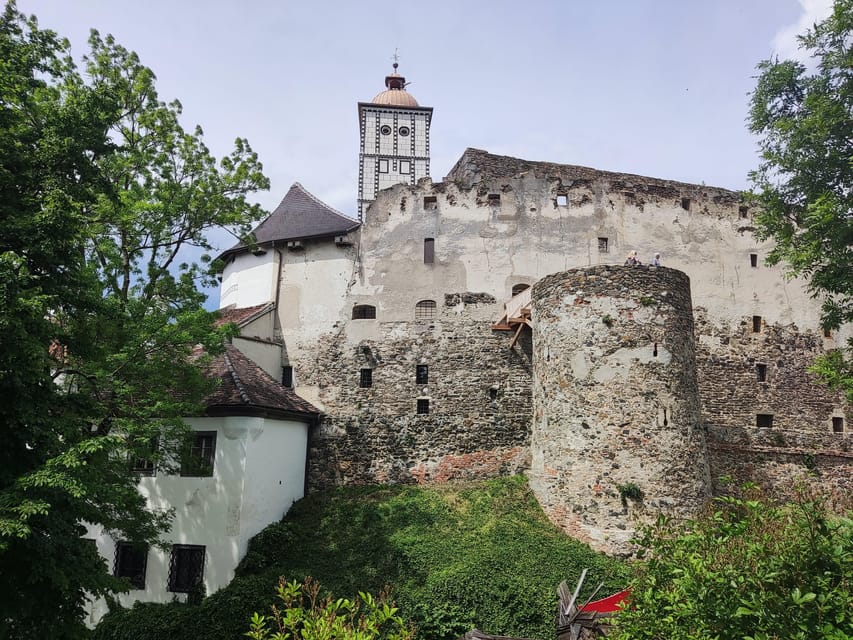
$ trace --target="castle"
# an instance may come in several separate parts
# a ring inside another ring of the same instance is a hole
[[[610,553],[624,553],[638,521],[661,512],[678,516],[694,514],[720,487],[721,477],[754,482],[787,493],[799,475],[835,495],[850,496],[853,467],[849,406],[811,378],[808,369],[816,356],[842,344],[846,337],[821,330],[818,306],[800,281],[784,279],[781,269],[764,265],[768,245],[754,239],[751,206],[737,193],[725,189],[553,163],[526,161],[468,148],[441,183],[429,178],[429,132],[433,111],[414,100],[395,64],[384,91],[358,106],[360,133],[358,219],[342,215],[295,183],[272,214],[256,228],[254,243],[236,245],[222,253],[221,314],[241,329],[215,372],[225,382],[208,404],[208,416],[192,420],[209,473],[200,478],[152,475],[139,483],[144,493],[176,508],[171,556],[151,550],[139,555],[101,532],[92,534],[117,573],[138,581],[127,599],[169,600],[180,587],[202,580],[209,593],[228,583],[251,535],[278,519],[302,493],[347,484],[437,482],[524,473],[549,517],[570,534]],[[622,264],[629,250],[638,250],[643,265]],[[153,583],[144,579],[149,556],[157,577]],[[663,267],[646,264],[660,251]]]

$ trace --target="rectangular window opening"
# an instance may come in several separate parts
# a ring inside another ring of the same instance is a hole
[[[750,254],[750,264],[752,268],[757,268],[758,264],[758,255],[753,253],[754,254]]]
[[[424,241],[424,264],[430,264],[434,263],[434,248],[435,242],[433,238],[425,238]]]
[[[425,196],[423,199],[423,208],[426,210],[433,210],[437,209],[437,196]]]
[[[430,403],[429,399],[417,399],[417,414],[430,414]]]
[[[145,590],[145,582],[148,550],[147,546],[140,546],[134,545],[128,542],[118,542],[115,549],[114,576],[121,578],[126,578],[134,589],[141,590]]]
[[[831,338],[832,336],[832,330],[829,328],[824,328],[823,331],[823,336],[826,338]]]
[[[691,204],[691,199],[689,198],[682,198],[681,201],[681,208],[689,212]]]
[[[140,455],[134,458],[131,467],[132,472],[141,476],[154,476],[156,472],[156,465],[155,461],[159,446],[158,438],[154,437],[148,442],[144,452]]]
[[[389,161],[386,159],[380,159],[378,162],[378,167],[379,173],[388,173],[389,171]]]
[[[761,332],[762,324],[762,317],[756,315],[752,317],[752,332],[757,333]]]
[[[832,429],[833,433],[844,433],[844,417],[837,417],[832,417]]]
[[[372,369],[368,368],[361,368],[360,371],[359,383],[359,387],[363,388],[367,388],[372,387],[372,383],[373,379],[372,374]]]
[[[756,414],[756,427],[761,428],[773,428],[773,415],[769,414]]]
[[[416,366],[416,384],[428,384],[429,380],[429,376],[428,365],[423,364]]]
[[[182,455],[180,475],[187,477],[208,477],[213,475],[216,444],[216,432],[211,430],[206,432],[196,432],[192,434],[189,446],[185,447]]]
[[[205,552],[205,547],[200,545],[173,545],[170,560],[168,587],[168,591],[179,593],[188,593],[201,584],[204,570]]]
[[[406,160],[401,160],[399,163],[399,172],[402,174],[407,175],[411,173],[411,168],[410,161]]]
[[[743,205],[739,207],[739,212],[740,218],[747,218],[748,216],[748,206],[744,205]]]
[[[293,366],[282,366],[282,386],[289,388],[293,388],[294,385],[293,380]]]
[[[567,206],[568,204],[568,198],[567,194],[557,194],[556,198],[556,202],[557,206]]]
[[[498,206],[501,202],[501,198],[500,194],[488,194],[487,199],[489,205],[494,206]]]
[[[766,382],[767,366],[766,364],[756,364],[756,376],[758,382]]]
[[[597,239],[598,243],[598,253],[609,253],[609,243],[607,237],[600,237]]]

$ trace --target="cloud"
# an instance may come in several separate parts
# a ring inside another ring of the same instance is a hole
[[[774,53],[781,59],[794,59],[808,64],[809,58],[804,51],[799,49],[797,36],[802,34],[816,23],[820,22],[831,14],[833,4],[832,0],[799,0],[802,12],[796,23],[785,26],[776,33],[772,42]]]

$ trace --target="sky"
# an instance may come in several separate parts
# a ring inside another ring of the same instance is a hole
[[[422,106],[434,107],[430,139],[432,180],[440,181],[468,146],[526,159],[570,164],[736,189],[748,188],[748,172],[758,164],[756,141],[746,128],[749,93],[754,87],[757,62],[773,56],[796,57],[796,35],[829,13],[831,0],[433,0],[428,2],[351,0],[17,0],[19,9],[70,40],[75,57],[85,55],[90,28],[113,36],[155,72],[160,99],[182,102],[184,128],[203,127],[206,143],[218,158],[230,152],[235,137],[246,137],[263,163],[272,188],[253,198],[271,212],[295,181],[345,215],[357,216],[358,140],[357,104],[382,92],[396,50],[408,90]],[[223,250],[234,241],[223,234]]]

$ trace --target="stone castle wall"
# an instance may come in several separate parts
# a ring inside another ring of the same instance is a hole
[[[690,285],[686,275],[671,268],[604,266],[557,273],[543,279],[533,287],[534,364],[531,486],[551,519],[578,538],[611,552],[624,551],[634,532],[636,518],[647,512],[683,516],[695,513],[710,495],[710,481],[697,385]]]

